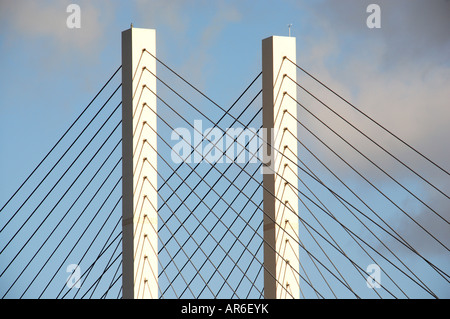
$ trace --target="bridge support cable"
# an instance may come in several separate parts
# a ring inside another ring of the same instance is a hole
[[[377,223],[365,214],[360,214],[392,237],[401,242],[420,257],[423,257],[413,249],[408,242],[403,239],[402,236],[397,233],[385,219],[370,206],[352,189],[325,164],[303,143],[298,139],[298,143],[305,149],[335,178],[348,190],[367,208],[389,228],[394,234],[391,233],[382,226]],[[391,254],[422,284],[426,287],[426,286],[409,268],[375,233],[356,215],[346,202],[343,201],[337,194],[332,191],[330,191],[336,199],[361,225]],[[307,175],[320,184],[324,183],[300,158],[299,161],[307,170]],[[305,187],[327,211],[331,215],[333,215],[331,211],[325,207],[325,206],[300,177],[299,180]],[[404,293],[398,286],[397,288]],[[331,240],[333,240],[331,236],[329,236]],[[349,235],[354,238],[350,233]],[[387,274],[388,278],[389,274]]]
[[[304,128],[313,136],[320,142],[324,145],[335,155],[341,160],[355,172],[364,180],[376,190],[391,203],[410,219],[419,227],[424,231],[432,238],[448,251],[448,249],[445,245],[426,229],[421,225],[409,214],[389,197],[372,183],[369,179],[364,176],[327,145],[315,134],[309,129],[300,121],[297,120],[298,124]],[[386,225],[389,228],[398,236],[400,236],[392,228],[389,224],[384,221],[381,217],[376,214],[376,216],[382,220]],[[311,115],[323,124],[326,125],[323,121],[318,118],[314,114],[310,113]],[[330,128],[331,131],[343,139],[339,134]],[[414,251],[414,250],[406,241],[405,243],[410,249]],[[306,109],[302,104],[297,101],[295,102]],[[372,210],[371,210],[374,214],[376,213]],[[288,111],[287,113],[292,116]],[[328,128],[330,126],[325,126]],[[355,193],[352,191],[353,195]],[[345,140],[347,143],[349,142]]]
[[[271,37],[262,41],[262,71],[224,108],[157,57],[155,31],[133,28],[122,32],[122,63],[56,143],[0,209],[0,239],[4,238],[0,253],[5,263],[0,266],[0,294],[5,298],[11,296],[46,298],[51,295],[57,298],[228,298],[390,298],[423,296],[439,298],[439,285],[450,283],[450,275],[445,272],[441,261],[391,220],[397,217],[420,232],[429,244],[448,255],[449,247],[428,221],[424,222],[415,210],[424,211],[447,227],[450,221],[415,189],[416,185],[405,183],[355,142],[343,134],[345,129],[356,130],[357,137],[372,144],[428,191],[450,198],[436,183],[414,168],[357,125],[336,111],[322,94],[314,94],[296,77],[299,70],[343,102],[397,141],[448,176],[448,172],[369,116],[297,64],[295,57],[295,37]],[[324,119],[322,110],[338,118],[344,129],[336,129]],[[353,162],[360,159],[380,175],[381,181]],[[112,92],[102,106],[92,111],[93,104],[108,90]],[[123,98],[113,111],[106,112],[120,88]],[[371,276],[368,264],[377,266],[385,278]],[[367,279],[378,288],[368,290],[361,287]],[[122,69],[122,83],[113,87],[118,71]],[[54,161],[56,151],[70,138],[68,145]],[[45,167],[42,177],[33,188],[30,184]],[[180,154],[172,144],[174,140],[185,147]],[[325,109],[313,109],[310,102],[321,104]],[[61,280],[64,267],[72,275]],[[120,159],[115,159],[119,145],[123,149]],[[31,192],[18,199],[27,185]],[[338,151],[341,144],[352,153]],[[120,122],[116,111],[119,107],[123,113]],[[203,120],[212,125],[203,131]],[[156,64],[164,66],[156,75]],[[413,206],[401,201],[404,195]],[[395,188],[396,192],[387,192],[387,186]],[[359,156],[348,160],[354,151]],[[121,126],[122,138],[116,133]],[[116,168],[122,164],[122,175]],[[74,132],[79,125],[81,133]]]
[[[246,222],[247,227],[248,225],[251,229],[251,227],[245,219],[236,211],[233,208],[230,204],[226,203],[230,209],[231,208],[244,222]],[[230,229],[231,234],[239,241],[244,248],[248,250],[248,247],[242,243],[239,239],[239,236],[235,235]],[[252,229],[253,230],[253,234],[257,234],[258,233],[256,230]],[[208,208],[210,212],[212,212],[214,215],[214,211],[209,208]],[[262,209],[259,204],[257,207],[257,209],[258,207],[261,211]],[[214,189],[209,185],[207,186],[211,189]],[[221,221],[220,217],[216,219],[219,221]],[[204,227],[202,223],[200,222],[198,223]],[[200,249],[201,249],[200,245],[196,245],[196,247],[200,247]],[[260,239],[263,239],[261,235],[258,235],[262,238]],[[219,247],[223,248],[217,243]],[[271,275],[275,278],[276,278],[273,274]],[[234,263],[234,265],[237,265],[237,263]],[[224,284],[227,283],[225,280]],[[228,227],[226,224],[225,227]],[[243,272],[244,274],[245,277],[245,272]],[[260,260],[259,262],[262,264]],[[207,230],[206,230],[207,232],[209,231]],[[251,252],[250,252],[251,254],[253,253]],[[312,288],[314,289],[313,286]],[[289,291],[288,293],[290,294]],[[233,183],[232,185],[234,185]],[[238,265],[237,267],[239,267]],[[173,234],[172,235],[173,237]]]
[[[414,275],[415,275],[398,257],[395,253],[391,251],[379,237],[365,224],[361,221],[345,203],[336,196],[335,197],[338,202],[361,223],[363,227],[377,239],[393,256]],[[326,229],[317,217],[308,207],[306,203],[300,199],[302,203],[310,214],[313,219],[317,222],[327,235],[330,240],[344,253],[344,251],[330,233]],[[306,183],[299,176],[299,180],[303,186],[315,199],[331,216],[335,216],[332,212],[320,199]],[[346,230],[346,232],[352,239],[363,251],[369,258],[375,262],[376,259],[371,255],[367,251],[355,238],[351,233]],[[312,175],[318,180],[320,179],[300,158],[299,161],[308,171]],[[385,272],[387,276],[398,289],[408,298],[406,294],[396,283],[387,272]],[[365,275],[356,268],[357,271],[363,276]],[[299,145],[305,146],[303,145],[299,140]],[[418,277],[415,277],[423,284]],[[334,173],[331,170],[330,173]],[[316,159],[320,161],[317,157]],[[325,166],[327,169],[329,168]]]
[[[195,243],[196,247],[199,247],[200,251],[205,255],[206,259],[215,269],[223,279],[225,279],[220,271],[218,270],[217,266],[213,263],[209,257],[202,248],[202,246],[196,242],[195,238],[192,235],[184,225],[182,221],[178,219],[177,215],[173,213],[173,211],[169,208],[172,212],[175,217],[182,226],[186,232],[188,232],[189,236]],[[188,206],[183,202],[183,203],[197,221],[214,241],[218,247],[219,246],[226,254],[226,250],[222,246],[220,242],[211,234],[211,230],[207,229],[194,213],[190,210]],[[219,221],[220,219],[208,205],[204,203],[207,207],[210,213],[211,212]],[[191,192],[193,192],[201,200],[200,196],[187,185]],[[207,282],[204,283],[209,289],[211,293],[215,296],[211,289],[209,287]],[[231,256],[228,256],[233,263],[237,265]],[[233,289],[230,284],[225,280],[223,281],[227,283],[232,291]],[[198,269],[196,274],[201,276],[200,269]],[[223,225],[228,229],[231,233],[231,229],[227,225]],[[239,270],[245,275],[242,269],[238,266]],[[151,167],[155,169],[153,165],[150,162]],[[172,233],[172,237],[176,239]],[[202,265],[201,269],[204,266]],[[176,194],[175,192],[176,196],[179,196]],[[166,205],[168,205],[167,203],[166,201]],[[195,278],[194,276],[192,280]]]
[[[209,187],[209,189],[213,189],[213,187]],[[167,124],[164,120],[163,118],[162,120]],[[162,98],[160,98],[157,96],[160,100]],[[194,172],[196,171],[194,170],[193,170]],[[211,208],[210,211],[212,211]],[[170,106],[169,105],[169,107],[170,107]]]
[[[323,182],[316,177],[312,177],[311,175],[312,174],[307,172],[302,168],[300,168],[301,170],[305,172],[311,177],[317,181],[321,184],[323,184]],[[430,291],[428,287],[418,278],[417,279],[426,287],[420,286],[423,288],[427,290],[435,297],[436,297],[436,295]],[[325,212],[329,215],[334,219],[336,218],[332,215],[330,211],[328,211],[328,213],[321,207],[319,207],[321,210]],[[441,270],[437,269],[436,268],[436,267],[427,261],[428,263],[440,273]],[[341,198],[336,197],[341,203],[345,205],[342,200]],[[388,232],[383,228],[379,225],[374,222],[377,226],[381,228],[385,231],[390,234],[389,232]],[[335,193],[329,189],[327,190],[329,190],[334,194],[332,195],[336,195],[336,193]],[[305,195],[303,193],[299,191],[299,194]],[[373,220],[372,220],[366,216],[365,217],[367,218],[373,222]],[[317,203],[313,203],[317,206],[319,205]],[[416,282],[414,283],[418,284],[419,286],[421,285]],[[288,186],[292,187],[294,186],[290,185]],[[311,201],[312,200],[308,197],[309,200]],[[374,248],[372,247],[370,248],[374,250]],[[412,274],[417,277],[414,273]],[[314,194],[313,192],[313,195],[317,198]],[[419,256],[423,258],[420,254]],[[352,213],[355,217],[357,217],[356,216]],[[358,219],[361,223],[363,223],[362,222]],[[354,207],[352,206],[352,208],[356,208]],[[347,204],[349,203],[347,202],[346,202]],[[350,210],[349,210],[350,212],[352,211]],[[405,264],[403,263],[402,263],[403,265]],[[396,267],[397,269],[399,268],[397,267]]]
[[[222,197],[218,198],[207,214],[206,214],[191,233],[191,237],[204,223],[204,222],[209,215],[215,208],[223,197],[231,187],[229,184],[223,193]],[[174,237],[178,231],[181,227],[181,225],[185,224],[187,220],[201,203],[203,203],[207,195],[209,194],[210,190],[214,188],[217,183],[220,179],[219,177],[204,196],[200,200],[196,206],[191,210],[192,212],[182,221],[180,225],[174,233],[173,231]],[[235,197],[233,200],[222,214],[210,229],[210,233],[215,229],[219,222],[225,215],[230,206],[236,201],[238,197]],[[191,253],[190,259],[194,258],[193,257],[203,244],[207,237],[204,237],[202,241],[196,248],[192,254]],[[237,241],[234,241],[230,248],[224,256],[224,257],[220,263],[219,262],[218,269],[224,260],[228,256],[231,249]],[[166,246],[173,237],[172,235],[164,244],[163,248],[167,247]],[[214,252],[218,246],[217,244],[207,257],[209,258]],[[227,232],[226,230],[218,242],[222,242]],[[161,159],[166,163],[168,167],[169,167],[176,172],[167,162],[163,157]],[[214,270],[208,281],[212,279],[217,270]],[[248,181],[243,185],[242,190],[244,190],[250,180],[246,180]],[[237,216],[229,226],[230,229],[237,219]],[[238,261],[233,264],[233,268],[229,275],[233,270],[237,265]],[[259,165],[253,174],[255,174],[259,171],[260,167]],[[189,238],[183,243],[182,248],[188,242]],[[181,207],[181,203],[174,211],[174,213]],[[230,167],[229,165],[223,173],[225,174]],[[239,177],[240,173],[235,176],[234,181]],[[203,263],[199,270],[200,271],[206,263]],[[242,210],[244,210],[248,203],[247,201]],[[253,193],[253,196],[258,189],[257,187]],[[250,221],[255,214],[253,213],[250,218]],[[191,193],[195,192],[195,186]],[[183,199],[182,202],[186,202],[186,199]],[[175,256],[179,253],[177,252],[171,261],[172,261]],[[192,280],[198,275],[195,274]],[[182,268],[182,269],[186,266],[186,262]],[[228,281],[225,279],[224,284]],[[166,267],[170,265],[170,263],[166,265]],[[200,296],[203,290],[202,290],[199,295]],[[164,139],[163,141],[168,144]],[[236,236],[239,238],[241,235]],[[248,145],[251,141],[246,144]],[[240,231],[242,232],[245,228]],[[246,166],[249,163],[247,162]],[[182,296],[185,290],[181,295]],[[220,289],[219,291],[218,293],[220,293]],[[236,155],[238,156],[241,154]]]
[[[398,141],[412,150],[417,154],[436,167],[444,173],[450,175],[448,171],[440,166],[423,154],[402,139],[386,128],[367,114],[339,94],[328,86],[323,82],[300,66],[293,61],[286,57],[286,59],[294,65],[301,71],[307,75],[325,88],[347,104],[348,105],[368,119],[379,127],[393,137]],[[443,194],[444,196],[449,197],[447,195]],[[434,185],[429,185],[432,186],[434,189]],[[441,192],[440,190],[437,191]]]
[[[119,224],[120,226],[121,219],[119,219],[114,226],[111,231],[97,256],[95,257],[97,258],[102,255],[107,246],[111,239],[117,231],[119,228]],[[113,209],[110,213],[107,218],[108,219],[110,218],[112,213],[116,210],[120,203],[122,199],[122,197],[120,197],[116,202],[114,206],[113,205]],[[92,268],[89,268],[86,275],[84,279],[84,281],[88,281],[89,277],[92,273],[94,267],[90,267]],[[73,297],[75,299],[80,291],[81,290],[77,290]],[[97,287],[98,285],[100,283],[97,283]]]
[[[121,263],[119,263],[115,273],[114,274],[110,284],[108,288],[105,292],[99,299],[106,299],[106,298],[108,294],[111,289],[112,288],[118,283],[121,278],[122,274],[118,272],[120,270],[122,265],[122,261],[119,262]]]
[[[417,200],[432,212],[442,220],[448,224],[450,223],[432,208],[403,185],[379,166],[375,163],[367,156],[357,149],[349,142],[345,139],[328,125],[321,120],[302,104],[300,103],[288,93],[286,94],[317,120],[325,126],[332,132],[342,140],[359,154],[387,176],[403,189],[409,193],[413,197]],[[378,142],[375,144],[379,146]],[[318,100],[322,103],[324,102]],[[364,136],[368,136],[364,134]],[[298,84],[297,82],[294,83]],[[289,115],[293,116],[292,114]]]
[[[32,257],[28,262],[13,284],[9,287],[12,288],[15,283],[29,266],[34,259],[47,242],[52,236],[56,230],[60,225],[81,197],[86,190],[107,162],[116,149],[120,142],[119,141],[113,149],[109,154],[105,160],[97,170],[92,177],[85,186],[81,192],[73,202],[72,204],[64,214],[59,220],[58,223],[52,230],[45,240],[37,250]],[[38,272],[28,286],[26,290],[22,293],[21,298],[23,298],[25,294],[42,271],[52,257],[56,252],[75,224],[74,223],[59,243],[54,249],[52,254],[51,254]],[[5,295],[8,293],[6,291]]]
[[[168,103],[164,103],[165,101],[163,99],[159,98],[160,102],[161,101],[165,104],[166,104]],[[174,109],[172,108],[171,108],[172,110]],[[177,113],[176,110],[175,113]],[[170,107],[170,106],[169,105],[169,107]],[[179,115],[179,114],[178,113],[178,115]],[[188,124],[189,124],[189,123],[188,122]]]
[[[212,165],[208,170],[203,176],[203,177],[193,188],[194,191],[214,168],[212,166],[218,165],[216,164],[218,163],[213,163]],[[247,147],[254,138],[255,136],[254,134],[246,145],[244,149],[240,150],[239,154],[235,157],[237,158],[243,151],[247,149]],[[189,175],[185,178],[186,180],[189,176],[191,174],[196,170],[200,163],[197,163],[197,165],[191,169]],[[203,202],[204,200],[208,195],[210,193],[212,189],[209,189],[205,194],[199,203]],[[207,153],[202,155],[203,157],[207,156],[216,145],[217,141],[208,151]],[[248,124],[250,125],[260,112],[259,110],[251,119]],[[176,171],[177,173],[177,168],[174,169],[162,158],[163,161],[172,169],[173,169],[173,173],[174,175]],[[180,183],[172,194],[176,194],[175,193],[180,186],[184,184],[182,179],[182,183]],[[253,102],[259,94],[260,93],[258,93],[247,106],[246,108],[253,103]],[[181,202],[185,202],[192,193],[189,193]],[[225,170],[223,173],[224,174],[233,166],[229,165]],[[226,152],[230,150],[230,148],[234,145],[229,145],[224,152]],[[169,143],[168,143],[158,135],[168,147],[170,147]],[[217,184],[220,180],[220,178],[214,182],[213,187],[217,185]],[[240,172],[235,176],[235,180],[240,176],[241,172]],[[243,131],[241,131],[236,138],[240,137]],[[172,195],[166,200],[169,201]],[[193,209],[195,210],[198,206],[198,205]],[[223,193],[225,194],[228,192],[226,191]],[[160,209],[164,207],[162,206],[161,205]],[[182,205],[180,204],[179,208]],[[245,108],[243,112],[246,110]],[[175,213],[177,210],[176,208]],[[248,161],[247,164],[249,163]],[[214,205],[213,208],[215,207]],[[206,215],[205,218],[207,217]]]
[[[105,206],[109,199],[113,194],[121,180],[121,178],[119,178],[110,191],[101,205],[82,232],[66,256],[61,263],[58,269],[62,267],[69,257],[73,252],[89,229],[93,224],[96,218],[102,210],[103,207]],[[96,239],[107,222],[112,215],[121,199],[119,199],[113,207],[105,220],[104,220],[100,229],[96,234],[95,239]],[[89,251],[95,241],[90,241],[90,243],[80,259],[77,264],[80,265],[86,255]],[[48,287],[51,281],[56,277],[57,273],[55,272],[52,277],[52,279],[42,292],[40,296],[41,297]],[[57,299],[63,291],[65,287],[63,286],[59,293],[58,292]]]
[[[107,291],[111,290],[111,286],[119,270],[122,263],[121,259],[116,259],[121,257],[121,253],[119,247],[121,243],[119,241],[115,248],[107,262],[100,276],[92,285],[92,291],[90,294],[89,299],[93,299],[93,296],[100,283],[104,276],[113,265],[116,261],[117,261],[118,266],[112,277],[110,285],[108,287]],[[119,249],[119,257],[117,257],[113,261],[113,257],[118,249]],[[82,299],[87,295],[91,288],[89,288],[83,295],[81,298]],[[101,298],[96,298],[99,299]]]
[[[94,238],[90,243],[79,260],[77,264],[81,264],[84,259],[89,252],[95,242],[108,221],[116,210],[116,209],[122,198],[119,198],[116,203],[110,211],[108,215],[98,231],[94,237]],[[121,177],[114,185],[112,189],[105,199],[102,204],[86,227],[83,231],[80,237],[76,242],[74,247],[78,245],[81,239],[92,225],[94,221],[102,210],[116,189],[117,185],[121,182]],[[71,254],[73,250],[71,250],[69,254]],[[62,289],[58,295],[62,293]],[[116,226],[113,228],[116,229]]]
[[[217,145],[224,136],[222,135],[221,139],[213,143],[211,147],[206,154],[202,154],[202,158],[208,156]],[[240,114],[243,115],[248,109],[260,94],[261,90],[247,105]],[[200,166],[201,162],[198,162],[184,179],[188,179],[193,172]],[[171,194],[167,200],[170,200],[171,196],[183,185],[183,181],[175,188],[175,192]],[[253,116],[246,127],[248,127],[258,115],[261,110]],[[180,169],[179,165],[174,171],[169,177],[170,178]],[[213,170],[213,166],[205,174],[205,179],[209,173]],[[234,145],[228,145],[225,152],[229,150]],[[192,188],[196,189],[199,184],[200,186],[201,180]],[[168,180],[160,187],[159,192],[163,186],[167,184]],[[242,134],[243,131],[241,131],[236,138],[239,138]],[[205,136],[202,136],[202,142],[207,139]],[[187,200],[190,194],[183,200],[183,201]],[[196,151],[192,150],[191,155]],[[198,149],[198,144],[194,149]],[[215,165],[218,163],[214,163],[211,165]],[[164,204],[159,208],[163,208]],[[238,154],[241,154],[243,150],[242,151]],[[205,193],[205,198],[207,195]],[[227,169],[232,166],[230,166],[226,169]],[[169,147],[171,146],[167,144]],[[246,149],[246,145],[244,149]],[[231,124],[234,125],[234,123]],[[253,135],[252,138],[253,140]]]
[[[238,117],[235,117],[231,116],[236,122],[240,122],[240,124],[242,124],[245,128],[245,124],[244,124],[240,121]],[[164,104],[167,104],[163,99],[159,98],[158,100],[162,101]],[[176,111],[173,112],[177,113]],[[171,108],[172,110],[174,109],[172,108]],[[213,123],[212,120],[211,122]],[[179,113],[178,115],[180,115]]]
[[[241,122],[243,121],[240,121],[238,117],[234,117],[234,120],[235,118],[236,122],[240,122],[240,124],[245,125]],[[161,62],[160,59],[159,62]],[[404,293],[404,291],[401,292]],[[167,66],[166,64],[165,66]],[[365,273],[364,271],[363,273]],[[367,273],[366,274],[367,276]]]
[[[3,210],[22,188],[34,174],[56,148],[59,144],[72,129],[76,124],[82,117],[103,91],[114,78],[121,68],[120,65],[116,70],[106,82],[93,98],[83,110],[69,127],[64,133],[58,140],[50,150],[26,178],[19,187],[0,209],[0,214]]]
[[[325,185],[324,185],[322,181],[314,177],[302,167],[298,167],[305,173],[314,180],[316,181],[323,186],[328,190],[334,195],[338,197],[341,202],[343,201],[344,202],[358,212],[371,221],[376,225],[382,229],[387,233],[392,236],[399,241],[399,239],[391,234],[387,231],[381,226],[375,222],[359,210],[354,206],[340,196]],[[416,252],[414,252],[425,261],[432,267],[442,276],[449,276],[444,272],[438,268],[427,260],[421,255]],[[411,248],[406,244],[408,243],[400,242],[408,248]],[[299,194],[306,196],[306,195],[298,190]],[[321,207],[319,207],[320,209],[326,213],[328,213]],[[317,207],[319,205],[313,202]],[[431,291],[430,293],[434,296],[435,296]],[[296,187],[294,186],[290,185],[290,187]],[[311,200],[308,196],[307,199]],[[448,281],[445,277],[442,278],[446,279]],[[334,218],[333,216],[330,217]]]
[[[94,116],[75,139],[58,160],[47,173],[44,177],[22,203],[19,207],[8,220],[5,224],[0,231],[1,234],[11,221],[24,206],[42,184],[52,172],[55,168],[65,156],[82,135],[104,108],[113,97],[120,87],[119,85],[110,96],[107,100],[97,112]],[[3,247],[1,253],[5,249],[7,245]]]
[[[4,244],[1,249],[2,259],[5,263],[0,266],[0,293],[3,298],[15,297],[28,298],[35,295],[39,286],[49,286],[52,280],[46,281],[52,271],[61,273],[61,268],[55,269],[54,259],[63,257],[67,248],[67,239],[73,237],[75,223],[71,224],[77,217],[78,208],[88,195],[89,191],[100,184],[99,176],[122,141],[118,140],[117,130],[121,122],[111,127],[111,122],[116,118],[115,111],[120,107],[120,103],[113,109],[108,107],[113,102],[121,84],[114,88],[112,86],[121,65],[99,91],[20,186],[2,207],[0,218],[2,226],[0,233]],[[16,208],[12,207],[18,194],[36,178],[38,172],[47,169],[37,184]],[[59,157],[52,163],[56,150],[64,146],[63,142],[68,144]],[[71,161],[67,167],[62,167],[64,158]],[[12,216],[7,217],[6,208],[13,210]],[[105,102],[100,102],[100,97],[109,94]],[[25,290],[20,292],[19,284]],[[93,109],[98,103],[102,104]],[[111,113],[105,114],[108,109]],[[94,124],[99,127],[94,129]],[[48,191],[43,189],[48,186]],[[31,275],[31,270],[36,272]],[[75,132],[79,128],[80,132]]]
[[[244,173],[250,176],[250,178],[254,179],[261,187],[263,187],[262,183],[257,180],[247,172],[244,170],[242,170]],[[157,114],[156,115],[157,117],[173,130],[173,127],[169,124],[161,117]],[[231,183],[231,181],[227,176],[222,174],[222,172],[215,167],[215,168],[227,181]],[[161,101],[171,109],[173,110],[173,107],[172,107],[164,102],[166,101],[164,100],[157,95],[156,95],[160,101]],[[242,194],[251,202],[256,206],[258,206],[255,202],[244,193]],[[192,124],[187,121],[186,121],[188,125],[192,127],[192,129],[196,130],[196,129]],[[207,183],[206,183],[208,187],[212,189],[214,193],[218,193]],[[331,275],[335,277],[334,273],[332,272],[327,268]],[[239,187],[232,183],[236,189],[237,188],[239,191]],[[228,156],[225,152],[225,156],[231,160],[233,160]],[[236,164],[236,165],[241,169],[243,168]],[[276,197],[276,195],[272,193],[272,196]],[[230,208],[238,214],[232,207]],[[298,273],[298,271],[296,271],[294,268],[294,272]],[[337,280],[341,282],[341,281],[338,277]],[[296,243],[299,244],[297,239]],[[210,143],[214,143],[211,140]],[[194,171],[194,173],[198,174],[198,173]],[[184,118],[180,115],[183,120]],[[212,163],[208,163],[211,164],[212,166]],[[221,195],[216,194],[219,196]],[[195,151],[198,152],[198,150]],[[285,203],[282,204],[285,205]],[[253,231],[255,231],[254,228]]]
[[[117,106],[116,108],[106,120],[99,129],[89,141],[83,149],[70,165],[64,172],[60,177],[56,183],[39,203],[26,220],[19,228],[17,232],[13,235],[3,248],[0,253],[2,253],[27,223],[38,209],[67,173],[83,153],[98,134],[107,122],[118,108]],[[64,193],[55,205],[50,211],[39,225],[34,231],[27,241],[22,246],[14,257],[0,275],[1,277],[9,267],[30,241],[40,228],[63,198],[68,192],[77,180],[92,161],[94,157],[99,153],[97,151],[95,154],[83,169],[68,189]],[[108,137],[107,140],[112,135],[113,131]],[[114,130],[119,126],[117,125]]]
[[[157,99],[161,101],[165,104],[168,104],[164,102],[166,101],[161,98],[159,98]],[[172,110],[174,109],[169,106]],[[177,113],[176,110],[175,113]],[[178,115],[180,115],[179,112]],[[163,121],[165,120],[163,119],[162,119]],[[190,126],[192,126],[191,124]]]
[[[87,269],[88,271],[94,268],[94,267],[102,258],[105,254],[113,245],[117,240],[120,245],[121,241],[121,238],[122,234],[120,231],[113,239],[100,253],[94,261],[90,265]],[[75,284],[82,281],[86,273],[82,273],[80,277],[76,279]],[[65,294],[61,296],[61,299],[64,299],[70,291],[69,289]],[[106,272],[103,272],[100,277],[98,277],[94,284],[96,284],[104,274]],[[93,285],[92,284],[88,290],[92,289]],[[119,256],[122,254],[120,252]],[[120,257],[115,257],[117,259]]]

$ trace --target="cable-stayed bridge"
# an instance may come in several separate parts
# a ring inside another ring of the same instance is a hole
[[[38,164],[30,170],[28,177],[0,208],[0,295],[4,298],[430,298],[448,297],[449,228],[448,189],[450,179],[448,170],[393,132],[313,74],[296,61],[294,37],[273,37],[262,40],[262,72],[248,76],[248,84],[230,105],[222,105],[156,55],[154,31],[134,28],[123,32],[121,64]]]

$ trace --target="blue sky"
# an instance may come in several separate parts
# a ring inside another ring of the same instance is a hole
[[[293,24],[292,33],[297,39],[297,62],[402,138],[448,170],[450,166],[450,154],[448,146],[450,111],[450,54],[449,20],[450,6],[449,1],[377,1],[381,8],[381,29],[369,29],[366,25],[366,8],[372,1],[171,1],[0,1],[0,135],[0,173],[0,203],[4,203],[45,155],[121,62],[120,49],[121,32],[131,26],[157,29],[157,56],[184,76],[221,105],[229,106],[261,70],[261,40],[272,35],[288,35],[288,24]],[[418,193],[448,220],[450,202],[416,179],[375,148],[356,136],[353,131],[317,106],[317,114],[327,120],[401,181]],[[388,148],[447,193],[450,185],[449,178],[379,131],[329,94],[324,99]],[[350,184],[365,191],[373,205],[385,213],[388,220],[443,268],[448,270],[449,254],[428,241],[402,217],[396,216],[391,207],[370,194],[369,187],[356,178],[349,170],[342,167],[340,172]],[[414,201],[370,165],[355,155],[349,160],[409,210],[447,245],[450,239],[448,225],[442,225]],[[67,5],[77,3],[81,9],[81,29],[70,29],[66,27]],[[326,161],[340,167],[306,132],[304,141]],[[203,109],[218,117],[212,106],[191,92],[186,92]],[[443,296],[449,296],[450,289],[430,278],[436,289]],[[314,92],[323,93],[321,87],[298,75]],[[343,144],[333,140],[337,151],[347,151]],[[417,271],[428,277],[423,265],[417,264]],[[313,125],[313,120],[305,116],[305,123]],[[182,125],[181,121],[173,119],[174,127]],[[160,74],[170,75],[159,65]],[[341,190],[337,184],[329,178],[330,184]],[[302,96],[305,102],[312,102],[307,96]],[[331,138],[325,130],[322,137]],[[422,295],[413,289],[412,295]]]

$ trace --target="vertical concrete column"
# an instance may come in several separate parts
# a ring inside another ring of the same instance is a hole
[[[123,178],[122,182],[123,194],[122,200],[123,216],[122,222],[123,268],[123,298],[127,299],[148,298],[158,298],[158,277],[157,190],[157,174],[155,170],[157,166],[157,136],[155,132],[157,128],[156,105],[156,77],[150,73],[156,74],[156,61],[148,52],[156,56],[156,31],[151,29],[132,28],[122,32],[122,160]]]
[[[271,299],[280,298],[300,298],[299,279],[298,210],[298,198],[293,188],[298,188],[298,182],[297,159],[297,142],[294,136],[297,136],[297,121],[285,111],[289,111],[295,118],[297,114],[297,104],[283,93],[288,92],[294,99],[296,95],[296,87],[294,82],[283,76],[286,74],[296,81],[296,67],[283,57],[287,57],[296,63],[296,39],[292,37],[282,37],[274,36],[262,40],[263,114],[263,127],[267,132],[266,140],[270,143],[266,148],[265,154],[269,154],[270,162],[265,164],[263,178],[264,192],[263,196],[264,204],[264,268],[264,288],[265,298]],[[290,188],[289,184],[295,186]]]

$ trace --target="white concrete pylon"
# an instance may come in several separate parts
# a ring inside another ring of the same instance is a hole
[[[297,123],[295,119],[297,115],[297,105],[285,92],[296,98],[296,84],[283,75],[288,75],[296,81],[296,66],[285,59],[285,57],[296,63],[296,37],[286,37],[274,36],[262,40],[263,123],[263,127],[267,132],[267,140],[271,145],[266,147],[265,154],[270,154],[270,169],[265,169],[263,177],[264,223],[264,290],[265,298],[271,299],[280,298],[300,298],[299,279],[299,268],[298,197],[294,190],[298,188],[298,180],[297,159]]]
[[[122,200],[123,215],[122,224],[122,257],[123,263],[122,286],[124,299],[158,298],[158,256],[157,175],[155,170],[157,166],[156,103],[156,60],[148,52],[156,56],[156,32],[152,29],[142,29],[133,27],[122,32],[122,180],[123,195]]]

